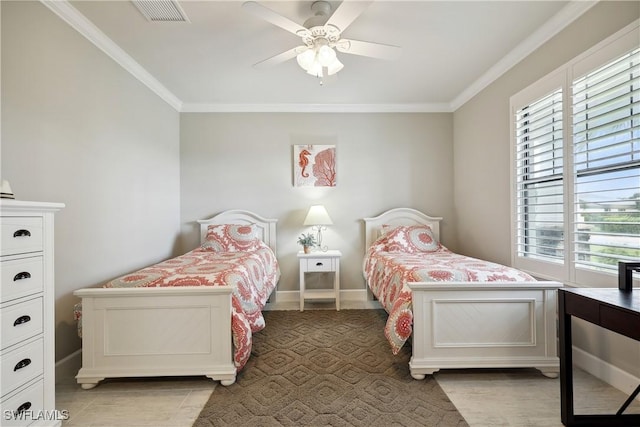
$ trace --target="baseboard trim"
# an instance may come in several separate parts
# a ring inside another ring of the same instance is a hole
[[[349,289],[340,291],[340,303],[341,309],[381,309],[382,307],[378,301],[369,300],[367,290],[365,289]],[[292,310],[299,309],[299,304],[300,292],[296,290],[294,291],[277,291],[275,301],[266,305],[264,310]]]
[[[640,383],[640,379],[629,373],[577,347],[573,346],[573,361],[574,365],[584,370],[590,374],[618,389],[627,395],[630,395]],[[635,399],[640,403],[640,395]]]
[[[79,349],[74,352],[58,361],[55,364],[55,373],[56,383],[63,381],[64,379],[75,378],[78,372],[82,365],[82,349]]]
[[[354,290],[348,289],[350,290],[340,290],[340,297],[341,301],[352,301],[365,302],[367,299],[367,291],[364,289],[352,289]],[[297,291],[277,291],[276,297],[276,301],[288,302],[292,302],[299,301],[300,292],[296,290]]]

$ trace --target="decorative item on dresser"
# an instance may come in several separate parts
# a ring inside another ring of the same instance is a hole
[[[390,315],[385,331],[393,350],[397,353],[411,334],[412,354],[410,365],[412,377],[421,379],[443,368],[496,368],[535,367],[548,377],[556,378],[559,370],[556,325],[557,289],[562,288],[562,283],[536,280],[524,272],[497,264],[455,254],[440,244],[439,233],[439,219],[410,208],[395,208],[373,218],[365,218],[366,253],[363,271],[368,286]]]
[[[65,204],[33,202],[13,200],[1,200],[1,264],[0,313],[1,317],[0,356],[1,373],[0,422],[1,426],[60,426],[64,417],[62,411],[56,411],[55,404],[54,303],[54,213],[63,208]]]

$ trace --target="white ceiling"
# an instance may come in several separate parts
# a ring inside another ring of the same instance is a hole
[[[303,111],[329,109],[367,111],[452,111],[592,6],[594,2],[542,1],[374,1],[343,33],[343,37],[400,46],[403,52],[397,60],[389,61],[339,53],[344,66],[333,83],[321,86],[317,79],[305,73],[293,59],[268,69],[256,69],[251,65],[301,44],[298,37],[243,10],[241,1],[180,1],[190,23],[149,22],[130,1],[42,1],[45,4],[128,69],[179,111]],[[312,15],[309,1],[259,1],[264,5],[300,24]],[[341,3],[332,1],[334,9]]]

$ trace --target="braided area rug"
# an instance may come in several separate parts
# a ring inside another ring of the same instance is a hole
[[[253,351],[249,362],[239,374],[236,383],[228,387],[218,385],[196,421],[193,427],[216,426],[427,426],[469,426],[434,379],[428,376],[425,380],[414,380],[409,373],[410,348],[406,344],[399,355],[393,356],[383,333],[387,315],[383,310],[345,310],[341,311],[313,310],[304,312],[292,311],[265,311],[266,328],[254,335]]]

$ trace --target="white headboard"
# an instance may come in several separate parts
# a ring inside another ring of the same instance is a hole
[[[200,227],[201,244],[203,243],[206,235],[209,224],[255,224],[259,231],[259,237],[264,242],[276,253],[276,227],[277,219],[268,219],[249,211],[236,209],[222,212],[208,219],[198,220]]]
[[[431,229],[438,242],[440,241],[440,225],[441,217],[432,217],[412,208],[393,208],[375,217],[369,218],[363,218],[365,225],[365,249],[368,249],[374,241],[378,239],[382,234],[382,225],[398,226],[403,225],[407,226],[414,225],[428,225]]]

